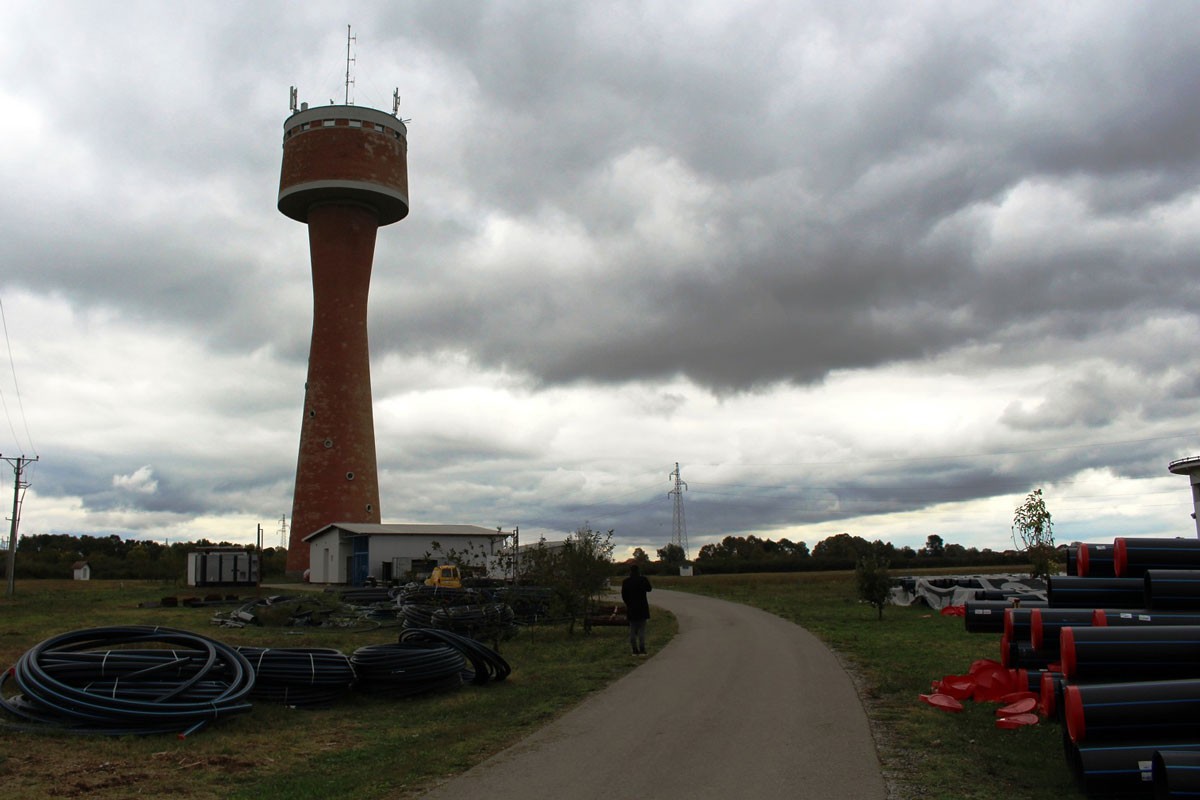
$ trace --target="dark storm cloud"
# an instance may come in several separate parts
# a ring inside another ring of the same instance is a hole
[[[1199,267],[1192,240],[1171,241],[1156,221],[1164,205],[1194,190],[1200,169],[1200,115],[1190,97],[1200,72],[1190,49],[1199,25],[1185,8],[1093,7],[1043,19],[1020,7],[949,15],[925,8],[909,19],[890,6],[877,22],[804,11],[739,15],[720,31],[684,18],[669,35],[660,27],[618,38],[582,8],[534,5],[493,9],[460,25],[430,6],[417,16],[418,32],[468,68],[480,103],[495,109],[468,131],[465,155],[476,199],[488,214],[531,224],[551,211],[578,226],[599,269],[558,262],[553,251],[505,260],[485,273],[459,262],[382,324],[384,346],[473,353],[481,364],[519,370],[544,383],[611,382],[682,375],[719,391],[818,380],[830,370],[918,360],[968,344],[1082,339],[1150,316],[1186,313],[1198,301],[1189,276]],[[653,210],[626,196],[594,192],[596,178],[638,147],[648,147],[721,193],[695,202],[708,238],[686,269],[663,269],[666,244],[631,229]],[[961,218],[993,216],[1019,189],[1048,185],[1082,210],[1078,229],[1057,231],[1048,223],[1035,242],[1019,242]],[[822,74],[806,48],[832,50]],[[422,147],[418,126],[411,143],[415,163]],[[621,250],[614,242],[637,237],[640,247]]]

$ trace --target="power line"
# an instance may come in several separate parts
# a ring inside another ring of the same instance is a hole
[[[37,454],[28,426],[28,422],[24,412],[16,372],[6,317],[3,306],[2,299],[0,299],[0,324],[2,324],[13,382],[13,387],[26,435],[26,439],[29,444],[29,450],[36,458]],[[0,403],[3,407],[14,440],[14,444],[20,447],[20,441],[16,433],[8,407],[2,391],[0,391]]]

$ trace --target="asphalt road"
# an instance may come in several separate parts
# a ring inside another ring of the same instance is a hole
[[[558,798],[565,800],[696,800],[752,797],[758,800],[884,800],[886,792],[866,715],[850,679],[830,650],[804,629],[758,609],[686,593],[657,590],[651,594],[652,604],[670,610],[679,620],[680,632],[662,651],[643,660],[632,672],[526,739],[423,796],[429,800],[476,798],[507,800]]]

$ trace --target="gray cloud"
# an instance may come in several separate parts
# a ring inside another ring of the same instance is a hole
[[[1134,481],[1162,477],[1165,459],[1191,443],[1196,420],[1197,190],[1200,166],[1196,13],[1188,3],[1080,6],[796,3],[691,4],[428,3],[358,6],[354,99],[383,108],[399,85],[410,126],[412,216],[378,234],[370,321],[385,495],[398,516],[524,524],[553,531],[610,518],[624,536],[661,536],[670,519],[659,472],[681,458],[711,485],[726,471],[735,491],[692,493],[698,537],[892,514],[1072,481],[1097,468]],[[159,407],[128,412],[175,428],[183,440],[111,454],[72,426],[95,424],[95,408],[62,409],[37,489],[91,511],[270,516],[289,504],[311,306],[305,229],[274,211],[285,87],[317,105],[342,95],[345,20],[322,7],[140,4],[119,10],[76,3],[16,4],[0,31],[0,90],[15,113],[0,177],[12,190],[0,198],[0,291],[63,306],[96,327],[92,338],[67,325],[57,332],[59,371],[76,351],[112,364],[112,381],[157,371],[182,385]],[[405,414],[414,389],[441,383],[459,398],[481,385],[480,409],[505,393],[512,424]],[[938,425],[899,414],[897,380],[923,381],[932,407],[953,377],[993,387],[994,399],[976,396]],[[799,403],[831,418],[861,398],[834,394],[844,375],[861,375],[877,396],[858,427],[789,415]],[[98,352],[111,324],[157,342],[195,344],[191,377],[181,377],[167,347]],[[896,412],[888,436],[926,425],[928,452],[888,452],[871,431]],[[792,429],[836,455],[796,456],[782,446]],[[151,464],[154,493],[111,484]],[[775,437],[749,432],[756,415],[779,416]],[[45,358],[30,386],[64,381]],[[998,454],[981,465],[960,460],[955,450]],[[754,482],[754,462],[779,465]],[[865,477],[846,465],[876,458]],[[624,454],[607,461],[588,447]]]

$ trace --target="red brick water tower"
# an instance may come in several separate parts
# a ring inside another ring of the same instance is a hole
[[[367,321],[368,294],[377,228],[403,219],[408,213],[406,126],[396,115],[350,104],[298,109],[292,89],[292,113],[284,124],[283,157],[277,208],[287,216],[308,225],[314,303],[312,333],[292,513],[292,526],[287,559],[288,575],[299,575],[310,566],[305,536],[333,522],[377,523],[381,521],[372,406]]]

